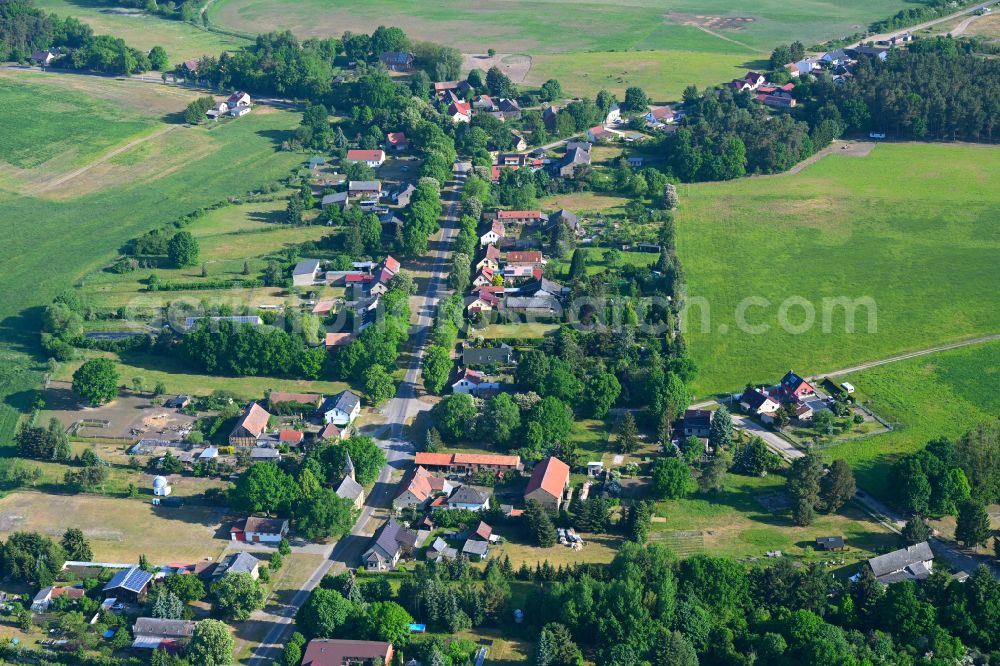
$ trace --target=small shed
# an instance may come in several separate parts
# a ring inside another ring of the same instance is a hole
[[[825,537],[820,537],[816,539],[816,549],[824,551],[840,551],[845,549],[845,544],[843,536],[827,536]]]

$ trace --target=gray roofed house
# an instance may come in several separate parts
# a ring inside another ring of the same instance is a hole
[[[402,207],[408,205],[412,196],[416,189],[416,186],[411,182],[407,182],[404,186],[392,193],[391,198],[395,204]]]
[[[479,541],[471,539],[468,539],[463,546],[462,553],[470,556],[470,559],[477,560],[482,560],[488,555],[489,547],[489,543],[486,541]]]
[[[212,574],[213,578],[220,578],[224,575],[230,573],[247,573],[256,579],[259,574],[259,560],[251,554],[244,552],[240,552],[231,555],[221,561]]]
[[[198,622],[189,620],[152,618],[148,617],[141,617],[136,619],[133,629],[134,640],[131,647],[141,649],[159,649],[164,642],[168,643],[181,639],[190,639]]]
[[[344,207],[348,206],[349,198],[349,194],[345,191],[340,193],[335,193],[324,196],[321,200],[321,207],[325,208],[326,206],[337,205]]]
[[[565,209],[561,209],[549,215],[549,226],[552,227],[563,222],[578,236],[583,235],[583,229],[579,222],[579,219],[577,215]]]
[[[513,348],[504,343],[497,347],[487,347],[483,348],[465,347],[462,353],[462,359],[463,365],[469,366],[484,365],[505,365],[513,363],[514,357]]]
[[[278,449],[265,446],[255,446],[250,451],[250,457],[251,461],[258,461],[262,460],[273,461],[281,461],[281,454]]]
[[[366,568],[370,570],[389,570],[394,568],[403,554],[412,551],[416,543],[418,537],[417,533],[404,527],[394,519],[390,517],[379,529],[373,537],[369,547],[365,552],[362,558]]]
[[[577,168],[582,165],[589,165],[591,162],[591,154],[589,150],[584,150],[578,146],[572,149],[567,149],[565,156],[557,165],[559,175],[564,178],[570,178],[574,176]]]
[[[527,283],[519,288],[516,293],[520,296],[532,296],[541,297],[550,296],[558,298],[568,294],[570,289],[556,282],[543,277],[537,280]]]
[[[299,261],[292,270],[293,286],[308,286],[314,284],[320,271],[320,261],[313,259]]]
[[[504,300],[504,309],[520,312],[532,313],[540,315],[560,316],[562,312],[562,308],[560,302],[553,296],[546,294],[538,296],[509,296]]]
[[[458,552],[454,547],[449,547],[447,543],[444,539],[437,537],[428,550],[427,557],[436,561],[444,559],[456,559]]]
[[[349,425],[360,414],[361,398],[351,391],[345,390],[341,394],[326,399],[319,409],[319,413],[322,414],[326,424],[332,423],[339,426]]]
[[[381,196],[381,181],[376,180],[372,181],[355,181],[351,180],[348,185],[348,190],[349,194],[354,196],[371,195],[373,194],[377,196]]]
[[[384,52],[379,54],[379,60],[391,71],[408,71],[412,68],[414,61],[414,54],[407,52]]]
[[[869,559],[867,565],[875,576],[878,581],[887,584],[907,580],[921,580],[930,576],[934,556],[928,542],[923,542]]]
[[[489,504],[490,493],[480,488],[466,485],[460,487],[453,492],[446,502],[449,509],[466,509],[474,511],[480,511],[488,508]]]

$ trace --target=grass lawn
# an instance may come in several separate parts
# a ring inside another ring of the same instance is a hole
[[[494,532],[504,537],[505,543],[491,547],[489,558],[502,559],[504,555],[508,555],[515,570],[525,561],[533,569],[536,563],[540,564],[547,560],[553,566],[593,563],[605,564],[611,562],[623,540],[622,536],[610,534],[594,535],[581,533],[586,545],[580,550],[574,550],[565,545],[557,544],[550,548],[542,548],[528,544],[522,529],[509,526],[496,527]]]
[[[603,88],[613,93],[622,100],[627,87],[641,86],[656,103],[679,101],[686,86],[693,84],[700,88],[717,84],[743,75],[748,68],[762,67],[757,61],[760,56],[734,45],[734,52],[726,53],[706,52],[702,50],[661,50],[543,54],[534,56],[526,83],[540,85],[550,78],[558,79],[568,95],[592,97]]]
[[[856,386],[855,398],[898,427],[895,431],[822,450],[829,459],[843,458],[852,464],[859,483],[865,490],[879,497],[891,497],[889,467],[900,455],[916,451],[933,439],[944,436],[954,438],[981,422],[1000,414],[1000,394],[994,389],[1000,381],[1000,342],[991,342],[881,366],[840,378]]]
[[[3,72],[0,81],[28,93],[27,100],[19,93],[14,104],[0,103],[0,117],[12,136],[31,126],[46,128],[46,133],[33,133],[32,150],[57,156],[64,149],[67,127],[73,128],[76,152],[67,157],[76,165],[97,165],[47,192],[31,195],[20,191],[24,184],[40,176],[45,179],[49,167],[71,172],[55,160],[25,169],[8,160],[30,160],[20,140],[9,139],[0,153],[0,231],[7,240],[0,253],[7,276],[4,298],[0,300],[0,421],[0,443],[7,443],[13,433],[8,408],[26,409],[41,378],[43,356],[37,346],[42,310],[58,292],[111,261],[123,241],[199,208],[284,176],[303,159],[301,155],[276,151],[282,140],[299,124],[298,114],[259,107],[250,115],[211,129],[167,124],[161,120],[181,112],[194,93],[174,88],[91,76]],[[104,133],[109,133],[121,147],[152,128],[161,134],[118,155],[125,163],[98,162],[111,146]],[[85,123],[75,124],[74,116],[87,115],[92,107],[133,127],[126,136],[109,120],[100,128]],[[38,109],[31,99],[51,99],[52,91],[59,91],[63,102]],[[147,111],[155,107],[155,123]]]
[[[653,266],[658,259],[658,254],[646,252],[626,252],[618,251],[619,257],[617,263],[612,266],[605,259],[603,254],[611,248],[593,247],[581,247],[580,250],[586,258],[586,269],[588,274],[593,274],[625,265],[644,266]],[[560,275],[568,276],[571,261],[554,261],[553,265]]]
[[[724,53],[769,53],[773,46],[795,36],[807,43],[857,32],[857,26],[894,13],[906,5],[899,0],[849,1],[838,3],[822,0],[795,7],[773,0],[636,0],[626,5],[602,5],[573,0],[515,0],[504,2],[443,0],[432,4],[389,0],[374,0],[360,5],[348,0],[220,0],[212,4],[208,14],[215,24],[249,32],[290,29],[300,36],[328,36],[345,30],[371,32],[377,25],[402,25],[411,38],[437,41],[480,54],[491,46],[502,52],[548,53],[574,51],[620,51],[632,49],[671,49]]]
[[[759,502],[757,498],[784,490],[785,478],[780,475],[757,478],[729,474],[723,491],[718,495],[696,494],[684,499],[658,502],[650,540],[665,543],[681,556],[704,552],[735,557],[762,557],[770,550],[781,550],[785,555],[800,558],[807,557],[816,537],[828,535],[843,535],[850,550],[835,556],[852,561],[863,559],[896,543],[897,537],[850,504],[836,514],[820,514],[810,527],[798,527],[792,523],[787,511],[772,512]]]
[[[807,374],[817,374],[905,351],[1000,331],[1000,294],[995,287],[1000,277],[1000,228],[994,223],[1000,211],[1000,153],[987,146],[920,144],[881,144],[868,157],[828,156],[797,174],[684,186],[679,193],[678,249],[689,284],[686,340],[700,371],[693,387],[698,396],[739,389],[747,382],[777,381],[790,367]],[[824,333],[824,299],[873,299],[878,315],[869,319],[869,309],[858,307],[854,333],[848,333],[844,307],[833,307]],[[745,322],[768,327],[763,335],[739,330],[736,313],[749,297],[760,299],[746,311]],[[815,310],[815,324],[795,331],[806,319],[803,299]],[[784,328],[779,316],[785,303],[791,305]]]
[[[117,366],[123,384],[131,385],[132,376],[143,376],[147,386],[152,386],[161,381],[165,384],[168,394],[180,393],[200,396],[209,395],[216,389],[229,391],[244,399],[262,399],[267,389],[295,392],[317,392],[333,396],[349,387],[345,382],[314,381],[265,377],[227,377],[198,374],[171,360],[160,356],[137,354],[129,354],[122,357],[108,353],[87,352],[87,357],[102,355],[119,359]],[[52,379],[71,381],[73,372],[82,364],[82,360],[60,363]]]
[[[543,209],[551,209],[555,210],[564,208],[579,214],[586,212],[605,212],[617,208],[623,208],[629,202],[628,198],[605,194],[586,191],[586,192],[567,193],[546,197],[540,200],[540,204]]]
[[[129,46],[147,51],[158,44],[166,50],[172,65],[188,59],[206,55],[218,56],[223,50],[236,50],[251,42],[246,39],[210,32],[190,23],[165,19],[139,10],[116,6],[99,0],[38,0],[35,4],[38,8],[64,16],[73,16],[90,25],[96,34],[108,34],[124,39]]]
[[[5,539],[12,531],[37,531],[51,538],[58,538],[69,526],[81,529],[90,542],[96,561],[115,562],[136,562],[140,554],[146,554],[153,563],[194,562],[207,557],[218,558],[227,543],[217,537],[225,516],[220,509],[189,504],[176,508],[154,507],[145,499],[126,500],[85,494],[60,496],[41,495],[28,491],[17,491],[0,499],[0,533]]]
[[[492,324],[480,329],[475,329],[470,333],[471,337],[480,337],[484,339],[521,338],[542,338],[558,329],[558,324],[532,323],[514,323],[512,324]]]

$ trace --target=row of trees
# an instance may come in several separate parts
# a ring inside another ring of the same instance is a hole
[[[246,324],[225,320],[201,320],[178,341],[165,344],[169,349],[175,347],[181,358],[201,371],[211,374],[239,376],[276,376],[291,375],[314,379],[320,378],[328,353],[321,347],[305,347],[303,338],[297,333],[290,333],[275,327]]]

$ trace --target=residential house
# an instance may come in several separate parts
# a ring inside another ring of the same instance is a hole
[[[482,348],[470,347],[463,348],[462,353],[462,364],[466,366],[477,366],[510,365],[514,362],[514,357],[513,348],[505,343],[501,343],[499,347],[486,347]]]
[[[866,565],[875,576],[876,580],[886,585],[904,580],[922,580],[930,576],[932,571],[934,555],[927,540],[914,545],[866,560]]]
[[[393,646],[389,643],[376,641],[346,640],[336,639],[312,639],[307,645],[302,659],[301,666],[387,666],[392,663],[394,652]]]
[[[827,67],[833,69],[843,65],[849,64],[853,60],[849,54],[843,49],[837,49],[826,53],[820,57],[820,61]]]
[[[552,280],[542,277],[520,287],[517,292],[520,295],[543,297],[549,296],[558,299],[563,297],[569,294],[570,289]]]
[[[510,251],[506,254],[505,263],[506,267],[515,266],[526,266],[532,268],[542,268],[545,262],[541,251],[537,250],[530,250],[526,251]]]
[[[453,489],[452,483],[446,479],[434,476],[424,467],[418,464],[405,474],[399,485],[399,490],[392,503],[394,509],[398,511],[408,507],[424,508],[434,496],[442,494],[450,494]]]
[[[505,284],[510,284],[517,281],[534,279],[541,276],[542,269],[529,264],[512,264],[504,267],[502,273]]]
[[[505,298],[502,307],[506,310],[534,316],[554,318],[561,318],[563,310],[560,301],[555,297],[548,294],[541,294],[537,295],[510,295]]]
[[[121,602],[138,603],[144,602],[147,596],[149,586],[155,576],[135,566],[118,571],[103,588],[105,598],[113,597]]]
[[[753,91],[765,83],[766,77],[762,74],[750,71],[741,79],[736,79],[730,82],[729,87],[739,91]]]
[[[452,560],[456,558],[458,554],[457,550],[453,547],[449,547],[447,542],[438,536],[428,549],[426,556],[428,560],[439,562],[443,560]]]
[[[236,91],[230,95],[226,101],[227,104],[230,108],[242,106],[249,107],[252,102],[250,95],[248,93],[241,91]]]
[[[448,108],[447,115],[451,117],[452,121],[456,123],[462,122],[467,123],[471,121],[471,108],[470,104],[466,102],[457,101],[451,103]]]
[[[390,197],[394,204],[400,207],[404,207],[409,205],[412,196],[416,189],[415,183],[408,182],[403,185],[399,189],[392,193]]]
[[[816,395],[816,390],[810,383],[803,378],[799,376],[791,370],[782,378],[778,388],[783,393],[789,401],[797,401],[806,397],[812,397]]]
[[[439,470],[452,473],[471,474],[483,470],[502,472],[522,469],[522,464],[519,456],[513,455],[499,455],[456,453],[439,453],[417,452],[414,461],[415,465],[422,466],[430,470]]]
[[[513,128],[510,132],[513,139],[513,146],[514,150],[520,151],[524,151],[528,146],[528,144],[521,132]]]
[[[520,167],[525,165],[529,159],[527,155],[520,153],[499,153],[496,158],[497,166],[504,167]]]
[[[848,54],[852,56],[856,59],[862,56],[873,58],[877,58],[882,61],[887,60],[889,50],[887,47],[869,46],[859,46],[851,49],[847,49]]]
[[[644,117],[648,126],[654,129],[659,129],[665,125],[673,123],[680,119],[681,114],[670,106],[660,106],[656,107],[651,107],[649,111]]]
[[[484,256],[476,265],[476,270],[480,270],[484,268],[488,268],[495,272],[499,270],[499,262],[501,255],[500,250],[494,245],[491,244],[486,246],[486,251]]]
[[[628,166],[632,168],[639,168],[643,166],[644,160],[643,156],[628,156],[626,159]]]
[[[36,50],[32,52],[31,59],[35,64],[41,67],[45,67],[51,64],[59,55],[58,53],[57,53],[47,49],[43,50]]]
[[[225,102],[219,102],[206,111],[206,117],[217,120],[220,117],[224,115],[229,111],[229,105]]]
[[[515,99],[501,98],[496,103],[496,110],[489,113],[502,121],[511,120],[517,120],[521,118],[522,110]]]
[[[58,587],[49,586],[40,590],[32,600],[31,611],[35,613],[44,613],[48,611],[53,601],[57,598],[64,596],[72,600],[77,600],[85,595],[85,591],[83,587],[64,586]]]
[[[320,441],[331,440],[339,440],[343,438],[345,434],[345,432],[335,425],[331,423],[324,426],[317,435],[317,439]]]
[[[406,72],[412,69],[414,61],[414,54],[409,52],[384,52],[379,54],[379,60],[389,71]]]
[[[190,620],[174,619],[166,619],[147,617],[138,617],[132,628],[134,639],[132,643],[132,648],[154,650],[162,649],[171,652],[176,652],[181,645],[191,639],[198,622]]]
[[[387,133],[386,142],[392,149],[398,152],[405,151],[408,147],[408,143],[407,138],[404,132],[390,132],[392,133]]]
[[[534,466],[530,480],[524,490],[524,501],[534,500],[549,511],[559,511],[566,491],[569,486],[570,470],[569,466],[557,458],[550,456]]]
[[[235,117],[241,117],[247,114],[251,111],[251,106],[240,106],[231,106],[228,112],[230,116]]]
[[[278,440],[279,444],[284,444],[290,446],[297,446],[301,444],[304,439],[304,434],[302,430],[284,429],[278,433]]]
[[[462,486],[454,490],[445,502],[445,506],[448,510],[457,509],[464,509],[478,512],[489,508],[490,493],[484,489],[471,486]]]
[[[585,165],[590,165],[591,161],[591,152],[589,148],[592,144],[586,143],[572,148],[567,148],[566,152],[561,161],[557,163],[557,168],[559,176],[565,178],[573,178],[578,168]],[[589,146],[585,150],[582,145]]]
[[[498,110],[498,106],[491,96],[487,95],[478,95],[472,99],[472,108],[486,112],[493,112]]]
[[[249,516],[234,525],[230,530],[231,540],[252,543],[277,544],[288,535],[289,525],[287,520],[275,518],[266,518],[255,516]]]
[[[510,223],[522,225],[527,225],[540,223],[543,218],[541,211],[535,210],[531,211],[511,210],[513,211],[500,210],[496,212],[496,219],[504,223]]]
[[[295,265],[292,271],[293,286],[310,286],[316,283],[320,275],[320,260],[308,259],[299,262]]]
[[[345,453],[345,461],[343,469],[344,476],[341,482],[338,486],[335,492],[340,497],[352,501],[355,507],[359,509],[364,505],[364,487],[356,480],[355,467],[349,453]]]
[[[561,209],[550,214],[548,219],[549,229],[564,222],[577,237],[584,235],[584,230],[580,223],[577,215],[565,209]]]
[[[619,123],[621,120],[621,111],[619,105],[616,103],[612,103],[604,119],[603,124],[607,125]]]
[[[709,410],[689,409],[685,411],[683,422],[683,431],[685,436],[708,437],[714,412]]]
[[[493,279],[494,273],[489,267],[482,267],[472,282],[473,287],[477,288],[485,286],[489,286],[493,284]]]
[[[311,412],[315,410],[322,402],[323,396],[319,394],[271,391],[268,396],[268,404],[275,413],[288,412],[302,413],[306,411]]]
[[[362,558],[365,568],[369,570],[384,571],[393,570],[403,556],[412,553],[418,537],[416,533],[400,525],[394,518],[390,517],[376,532]]]
[[[253,402],[239,419],[230,434],[228,439],[230,446],[243,447],[252,447],[256,445],[257,440],[266,430],[271,415],[257,403]]]
[[[592,143],[597,143],[611,141],[619,137],[620,134],[604,127],[603,124],[587,129],[587,140]]]
[[[376,168],[381,166],[385,163],[386,156],[385,152],[380,149],[371,150],[355,149],[347,150],[346,160],[350,162],[359,162],[364,163],[370,167]]]
[[[496,309],[499,309],[501,305],[499,297],[487,288],[483,288],[471,296],[467,297],[464,301],[466,311],[470,314],[477,314],[485,312],[491,312]]]
[[[382,189],[381,181],[376,180],[372,181],[349,181],[348,186],[348,193],[351,198],[363,197],[377,201],[381,197]]]
[[[452,385],[453,393],[464,393],[473,395],[481,398],[500,390],[501,386],[500,382],[494,381],[490,381],[484,378],[483,374],[470,368],[465,367],[459,375],[457,380]]]
[[[264,461],[275,462],[280,462],[281,458],[281,454],[280,450],[270,447],[269,443],[262,443],[262,444],[250,450],[249,458],[251,463]]]
[[[740,397],[740,404],[742,408],[750,414],[760,416],[762,420],[766,423],[773,421],[776,413],[781,406],[779,402],[765,393],[757,389],[747,389]]]
[[[217,580],[230,573],[243,573],[248,574],[255,580],[259,578],[259,570],[260,560],[251,554],[246,552],[237,552],[229,555],[222,559],[217,565],[212,574],[212,578]]]
[[[480,245],[484,246],[497,243],[506,236],[505,228],[503,223],[499,218],[493,221],[489,230],[480,236]]]
[[[361,407],[361,398],[350,390],[346,390],[338,395],[327,399],[319,409],[325,424],[332,423],[341,427],[350,425],[360,415]]]

